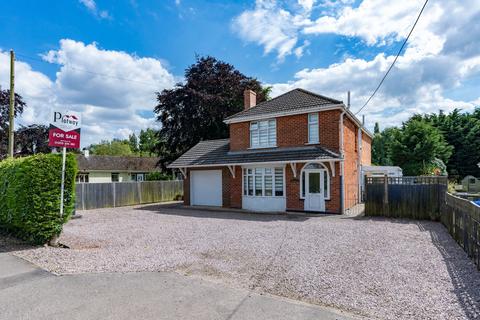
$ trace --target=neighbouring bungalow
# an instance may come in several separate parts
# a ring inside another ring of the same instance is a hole
[[[146,180],[146,175],[152,172],[161,171],[159,163],[160,158],[156,157],[113,156],[89,155],[89,154],[87,149],[84,155],[77,155],[78,171],[76,179],[77,183],[98,183],[121,182],[144,181]]]
[[[184,177],[184,205],[221,206],[231,208],[241,208],[254,211],[303,211],[343,213],[360,202],[362,165],[370,165],[372,135],[343,102],[301,89],[295,89],[268,101],[256,104],[256,93],[246,89],[244,96],[244,110],[226,119],[225,123],[229,125],[230,139],[213,140],[200,142],[172,163],[169,167],[179,169]]]

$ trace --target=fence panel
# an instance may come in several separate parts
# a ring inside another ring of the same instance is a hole
[[[366,191],[365,214],[369,216],[382,216],[400,218],[425,219],[439,219],[441,206],[447,187],[447,177],[393,177],[387,178],[383,177],[377,178],[367,177],[365,189]]]
[[[480,207],[465,199],[460,198],[447,193],[442,208],[441,220],[448,230],[450,234],[465,251],[468,255],[475,263],[480,271]]]
[[[79,210],[85,210],[101,208],[125,206],[174,200],[179,196],[183,195],[183,181],[145,181],[143,182],[130,182],[108,183],[78,183],[76,186],[76,208]]]

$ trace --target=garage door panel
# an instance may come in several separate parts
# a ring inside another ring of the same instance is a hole
[[[191,204],[194,205],[217,206],[222,206],[222,170],[196,170],[191,172]]]

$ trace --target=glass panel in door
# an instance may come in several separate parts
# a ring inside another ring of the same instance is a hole
[[[312,194],[319,194],[321,191],[320,176],[320,172],[309,172],[308,175],[309,175],[308,180],[309,181],[308,192]]]

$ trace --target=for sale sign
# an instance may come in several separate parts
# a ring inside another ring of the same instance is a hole
[[[76,148],[80,148],[80,139],[81,117],[80,113],[75,112],[71,111],[54,111],[51,119],[49,133],[49,146],[55,147]]]

